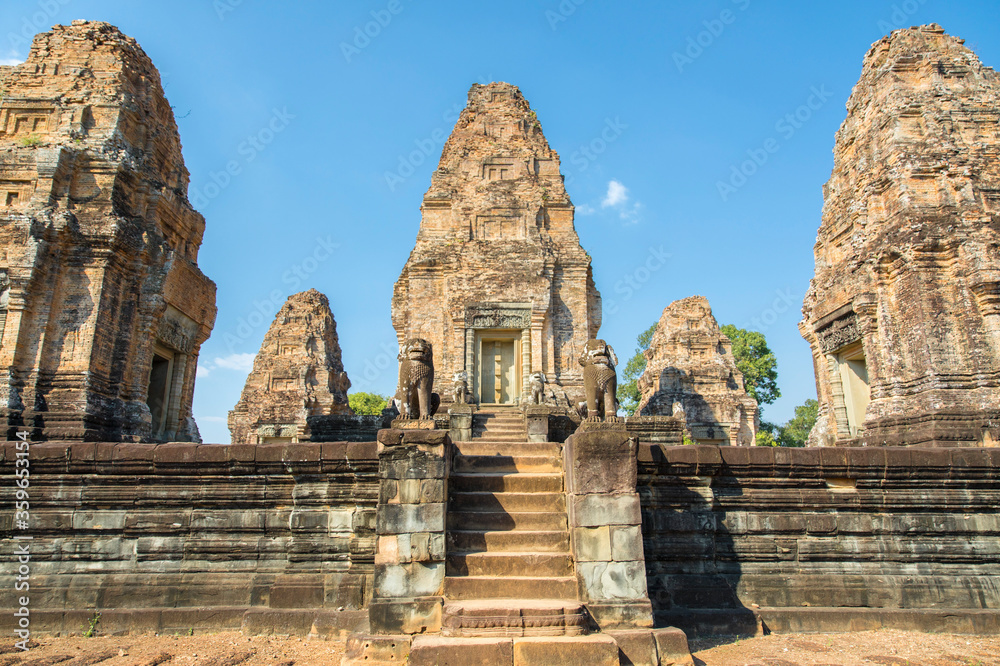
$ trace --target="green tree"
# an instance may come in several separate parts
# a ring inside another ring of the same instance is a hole
[[[795,408],[794,417],[781,427],[778,437],[778,445],[788,447],[805,447],[809,434],[817,419],[818,413],[818,402],[814,399],[807,399],[804,404]]]
[[[349,405],[356,415],[380,415],[382,410],[386,408],[389,398],[380,394],[364,392],[357,392],[348,394]]]
[[[616,396],[621,410],[628,414],[634,414],[640,402],[641,394],[637,386],[637,381],[644,371],[646,366],[647,360],[643,352],[649,348],[654,333],[657,327],[657,323],[655,323],[637,337],[637,347],[633,356],[629,359],[621,373]]]
[[[746,390],[761,406],[773,403],[781,394],[777,384],[777,362],[774,354],[769,348],[763,334],[756,331],[748,331],[729,324],[721,327],[722,332],[732,341],[732,350],[738,368],[743,375]]]

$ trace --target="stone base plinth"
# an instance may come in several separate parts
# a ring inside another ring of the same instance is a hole
[[[433,430],[437,427],[434,419],[394,419],[391,423],[391,428],[401,430]]]
[[[424,597],[411,599],[374,600],[369,603],[369,613],[370,631],[374,634],[403,634],[408,635],[428,633],[437,633],[441,631],[443,597]]]

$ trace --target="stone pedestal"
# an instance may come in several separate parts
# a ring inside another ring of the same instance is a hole
[[[390,429],[397,430],[435,430],[437,426],[435,421],[432,417],[427,419],[396,419],[392,420]]]
[[[572,547],[581,598],[602,630],[652,628],[652,611],[647,589],[641,529],[641,517],[639,497],[636,491],[637,441],[629,437],[624,424],[600,423],[584,423],[576,434],[567,439],[564,449],[568,511]]]
[[[441,626],[442,595],[445,572],[446,488],[449,467],[447,452],[450,443],[446,432],[422,429],[407,430],[387,429],[378,432],[378,449],[380,486],[376,522],[377,541],[374,572],[374,593],[369,608],[370,627],[373,634],[412,634],[439,631]]]
[[[552,407],[547,405],[530,405],[525,408],[525,416],[529,443],[530,442],[542,443],[550,441],[550,417],[554,411]]]
[[[472,437],[472,431],[473,415],[475,411],[475,406],[470,404],[454,404],[448,409],[449,419],[449,433],[453,442],[463,442],[470,441]]]

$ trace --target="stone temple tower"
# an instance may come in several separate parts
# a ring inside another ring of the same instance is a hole
[[[483,404],[513,404],[523,401],[531,372],[543,372],[561,405],[583,399],[583,380],[578,358],[587,338],[596,337],[601,321],[601,299],[593,281],[590,256],[582,249],[574,225],[574,208],[564,188],[558,155],[549,147],[537,118],[517,87],[504,83],[472,86],[466,106],[446,144],[422,206],[422,217],[416,244],[395,286],[391,318],[400,341],[417,336],[432,342],[435,367],[435,389],[447,403],[454,374],[465,370],[474,399]]]
[[[186,199],[189,175],[183,161],[177,125],[153,64],[136,42],[107,23],[78,21],[37,35],[25,64],[0,68],[0,378],[0,415],[7,438],[25,430],[35,439],[76,439],[106,441],[183,441],[199,439],[191,411],[198,354],[213,326],[216,314],[214,283],[201,272],[196,262],[206,223]]]
[[[820,413],[809,443],[816,445],[863,443],[869,445],[995,445],[1000,435],[1000,129],[1000,77],[957,39],[933,24],[895,32],[873,45],[865,59],[861,77],[848,102],[848,115],[836,136],[833,173],[824,190],[825,203],[815,251],[816,273],[805,299],[800,329],[814,352]]]

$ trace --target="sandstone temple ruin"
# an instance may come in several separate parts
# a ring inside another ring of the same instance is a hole
[[[433,345],[437,367],[435,390],[445,399],[453,392],[445,389],[456,373],[467,372],[471,392],[477,402],[509,405],[523,402],[529,392],[529,375],[542,371],[566,407],[582,400],[582,374],[577,359],[587,339],[596,337],[601,321],[601,299],[592,279],[589,255],[583,250],[573,224],[574,209],[563,184],[558,154],[549,147],[537,118],[517,87],[498,83],[474,86],[469,94],[469,101],[445,147],[422,206],[422,217],[415,247],[396,283],[392,304],[392,320],[400,341],[423,337]]]
[[[704,297],[695,296],[674,302],[664,310],[647,351],[647,367],[637,383],[642,395],[637,413],[641,415],[672,415],[676,404],[684,413],[687,426],[694,440],[704,444],[754,445],[759,423],[757,402],[745,391],[744,381],[732,352],[732,343],[721,331],[708,302]]]
[[[863,442],[870,445],[996,445],[1000,437],[1000,161],[997,157],[1000,78],[957,38],[947,35],[937,24],[897,32],[875,44],[865,58],[862,76],[848,103],[848,116],[836,136],[834,173],[825,188],[823,218],[815,248],[816,273],[805,299],[802,332],[813,348],[821,416],[809,443],[817,445]]]
[[[187,200],[188,175],[172,110],[164,97],[158,73],[136,42],[108,24],[79,22],[38,35],[26,62],[16,67],[0,67],[0,285],[0,414],[10,439],[16,431],[30,431],[32,439],[104,441],[199,441],[191,410],[198,353],[215,323],[215,286],[196,266],[205,223]]]
[[[309,416],[351,413],[347,397],[350,381],[343,367],[335,320],[326,296],[313,289],[289,297],[277,315],[265,337],[239,401],[228,417],[233,442],[251,444],[306,441],[311,437]]]
[[[687,298],[666,307],[649,350],[640,414],[623,418],[614,411],[615,352],[599,335],[601,304],[555,155],[520,90],[509,84],[476,85],[433,174],[414,248],[396,284],[390,308],[400,347],[400,390],[381,415],[351,415],[335,320],[328,299],[314,289],[292,296],[277,314],[230,418],[231,444],[201,444],[190,411],[197,353],[215,321],[214,286],[196,267],[204,219],[190,207],[177,129],[154,68],[135,42],[104,22],[76,22],[36,36],[28,62],[0,73],[0,354],[7,439],[27,429],[29,441],[0,442],[0,466],[6,479],[30,466],[32,520],[16,522],[0,513],[0,527],[31,543],[31,632],[75,633],[97,612],[104,632],[210,632],[227,630],[348,640],[344,664],[644,665],[691,664],[687,636],[889,628],[1000,634],[1000,488],[998,326],[998,79],[966,47],[934,25],[898,31],[873,46],[839,134],[801,331],[813,346],[822,412],[808,449],[751,447],[759,415],[705,298]],[[0,628],[19,633],[15,572],[0,569]],[[15,486],[5,484],[0,499],[13,507]],[[707,444],[681,446],[685,432]]]

